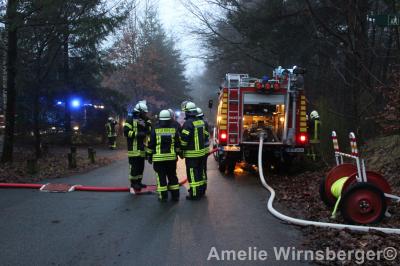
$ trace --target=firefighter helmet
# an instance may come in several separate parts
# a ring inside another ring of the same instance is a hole
[[[108,117],[108,121],[111,122],[114,120],[113,117]]]
[[[187,101],[183,103],[182,111],[187,112],[197,112],[196,106],[195,103],[194,103],[190,101]]]
[[[313,110],[310,114],[310,119],[319,119],[319,115],[317,111]]]
[[[196,109],[197,111],[197,115],[195,116],[200,117],[204,117],[204,113],[203,113],[201,108],[197,107]]]
[[[170,120],[171,118],[171,113],[167,110],[161,110],[159,114],[159,120]]]
[[[145,100],[141,101],[139,101],[134,108],[134,111],[137,112],[142,112],[147,113],[148,111],[147,105]]]

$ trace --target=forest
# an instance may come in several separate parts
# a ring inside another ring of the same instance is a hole
[[[4,142],[1,162],[12,162],[14,143],[23,136],[33,136],[32,144],[37,158],[41,157],[42,135],[51,128],[62,132],[63,144],[72,143],[74,110],[85,106],[85,115],[99,116],[103,119],[102,123],[95,125],[88,124],[85,128],[87,132],[94,130],[104,132],[104,124],[108,115],[124,117],[138,100],[145,99],[154,111],[166,106],[177,105],[187,96],[187,81],[183,74],[185,66],[172,38],[166,34],[159,20],[155,4],[151,1],[127,1],[79,0],[73,1],[54,0],[38,1],[11,0],[0,2],[0,19],[3,25],[0,29],[1,98],[0,110],[5,116]],[[105,112],[97,112],[90,114],[86,107],[105,108]],[[171,97],[161,97],[166,92],[170,93]]]

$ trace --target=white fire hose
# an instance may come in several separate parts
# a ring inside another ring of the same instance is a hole
[[[263,173],[262,160],[262,154],[264,138],[264,133],[261,133],[260,137],[259,148],[258,160],[259,176],[261,181],[263,185],[271,194],[269,198],[267,203],[267,207],[270,213],[279,219],[294,224],[304,226],[309,226],[309,225],[313,226],[330,228],[339,229],[348,229],[354,231],[360,231],[367,232],[371,230],[375,230],[389,234],[400,234],[400,229],[393,228],[377,227],[360,226],[344,224],[330,223],[313,221],[296,218],[291,217],[283,214],[278,211],[273,207],[273,203],[275,196],[275,192],[273,188],[267,184]]]

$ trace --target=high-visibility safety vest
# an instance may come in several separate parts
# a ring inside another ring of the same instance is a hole
[[[310,143],[320,143],[320,138],[319,140],[320,132],[320,125],[321,123],[319,119],[315,119],[314,121],[313,119],[313,126],[311,134],[312,134],[311,136]]]
[[[183,151],[183,156],[186,158],[196,158],[204,156],[208,152],[208,148],[209,147],[205,148],[206,139],[209,135],[208,131],[205,128],[205,124],[203,120],[194,118],[188,118],[182,127],[181,134],[181,148]]]
[[[146,136],[149,135],[149,128],[145,121],[137,116],[135,115],[129,118],[128,118],[124,125],[124,135],[127,139],[128,157],[145,157],[145,151],[146,149],[145,144]]]
[[[153,162],[168,161],[175,161],[177,158],[177,153],[179,152],[180,144],[179,138],[179,134],[175,126],[169,121],[159,121],[161,122],[152,129],[150,137],[150,141],[147,152],[152,155]]]
[[[106,128],[107,137],[113,137],[117,136],[116,127],[117,123],[115,122],[107,122],[105,126]]]

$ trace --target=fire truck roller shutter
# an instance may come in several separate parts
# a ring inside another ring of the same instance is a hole
[[[244,94],[244,99],[243,103],[246,104],[260,104],[267,103],[273,105],[279,105],[284,103],[284,95],[268,95],[252,94],[246,93],[248,94]]]

